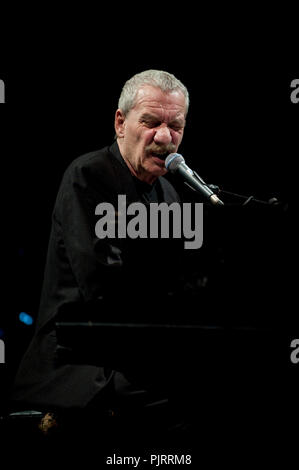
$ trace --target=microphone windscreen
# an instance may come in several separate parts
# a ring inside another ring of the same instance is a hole
[[[173,172],[175,172],[180,164],[185,162],[185,161],[182,155],[177,153],[172,153],[168,155],[165,161],[165,168],[170,171]]]

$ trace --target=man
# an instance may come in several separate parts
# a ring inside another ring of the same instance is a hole
[[[159,177],[167,173],[163,162],[168,154],[177,150],[182,140],[188,107],[188,95],[186,89],[182,86],[167,91],[167,82],[164,90],[150,84],[139,87],[134,105],[130,110],[127,95],[132,92],[129,88],[135,85],[132,79],[132,84],[128,83],[123,92],[115,118],[115,125],[118,143],[120,151],[132,174],[142,181],[151,184]],[[141,81],[146,74],[135,77],[135,82]],[[167,75],[165,79],[172,80]]]
[[[63,359],[64,347],[59,342],[55,325],[62,317],[72,321],[78,313],[88,320],[91,304],[98,321],[121,321],[154,322],[167,316],[168,295],[176,289],[180,264],[179,257],[171,240],[131,240],[127,238],[98,238],[95,233],[96,218],[95,209],[101,202],[108,202],[117,207],[118,195],[125,195],[127,204],[138,201],[147,206],[153,202],[165,202],[169,204],[180,201],[178,195],[170,183],[162,177],[167,173],[164,162],[168,154],[177,151],[182,140],[189,103],[188,92],[184,85],[172,75],[163,71],[149,70],[136,75],[126,82],[121,94],[115,117],[116,140],[110,147],[78,157],[65,172],[58,194],[54,209],[43,288],[35,335],[23,359],[16,377],[13,399],[15,405],[47,411],[61,412],[96,408],[105,413],[133,416],[149,408],[154,416],[165,413],[168,397],[167,371],[163,370],[157,362],[151,365],[151,359],[137,361],[140,350],[136,348],[136,363],[134,357],[118,363],[118,358],[127,352],[117,342],[110,347],[114,360],[104,351],[102,356],[77,363]],[[105,340],[105,332],[97,338],[100,346]]]

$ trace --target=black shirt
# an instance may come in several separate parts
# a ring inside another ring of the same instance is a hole
[[[126,195],[127,204],[138,201],[149,203],[164,201],[169,204],[180,201],[178,195],[170,183],[163,177],[158,178],[154,185],[149,185],[132,176],[119,151],[116,141],[112,146],[82,156],[73,161],[64,174],[54,207],[44,280],[35,335],[21,363],[15,382],[13,401],[41,408],[63,408],[84,407],[96,396],[103,396],[103,405],[117,396],[133,396],[135,401],[142,397],[142,401],[149,401],[148,392],[138,385],[138,369],[133,374],[111,368],[104,358],[97,357],[95,363],[74,364],[57,360],[60,347],[55,324],[61,317],[72,320],[78,312],[87,318],[90,312],[89,305],[96,303],[96,309],[92,309],[99,321],[161,321],[161,312],[168,313],[163,301],[171,289],[175,289],[179,267],[178,253],[169,240],[98,239],[95,233],[96,216],[94,207],[101,202],[109,202],[117,206],[118,194]],[[122,352],[115,343],[114,350],[121,356]]]

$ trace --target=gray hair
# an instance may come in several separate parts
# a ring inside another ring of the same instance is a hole
[[[118,104],[118,108],[121,109],[125,116],[134,106],[137,93],[140,88],[145,85],[149,85],[160,88],[164,92],[169,92],[179,90],[184,94],[186,106],[186,116],[189,108],[189,95],[187,89],[180,80],[179,80],[173,75],[167,72],[158,70],[147,70],[135,75],[126,82],[121,93]]]

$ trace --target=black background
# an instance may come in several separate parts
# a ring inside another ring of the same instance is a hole
[[[24,311],[35,317],[37,313],[53,205],[62,174],[70,162],[79,155],[111,144],[114,135],[113,122],[119,95],[124,82],[136,73],[151,68],[166,70],[176,75],[189,89],[190,107],[184,139],[180,149],[186,160],[205,180],[227,190],[267,200],[274,196],[284,204],[288,201],[289,171],[296,156],[299,106],[290,102],[290,82],[299,76],[291,41],[280,33],[286,25],[266,14],[243,12],[234,20],[229,11],[225,18],[220,11],[206,19],[202,12],[171,15],[157,13],[154,7],[137,13],[137,21],[110,14],[97,15],[91,23],[90,16],[73,21],[72,14],[56,17],[57,23],[48,24],[45,33],[43,20],[35,25],[34,33],[21,35],[14,41],[7,62],[1,62],[0,76],[6,84],[6,104],[0,107],[1,126],[2,252],[3,268],[1,321],[6,347],[6,363],[1,369],[1,393],[5,396],[17,365],[33,333],[33,328],[21,324],[18,319],[19,312]],[[288,312],[285,212],[279,211],[270,217],[251,213],[249,222],[243,214],[244,229],[236,234],[235,216],[219,216],[219,225],[224,233],[226,242],[212,231],[212,247],[220,250],[220,256],[212,260],[218,284],[226,280],[227,274],[235,284],[228,293],[235,299],[240,298],[237,310],[246,311],[247,300],[242,297],[247,290],[239,292],[240,278],[250,279],[250,307],[256,306],[256,313],[273,312],[276,321]],[[222,303],[223,295],[215,304],[215,293],[211,292],[214,308],[228,311],[231,299]],[[270,249],[261,263],[262,270],[256,268],[270,236]],[[248,234],[247,228],[256,222],[261,226]],[[262,279],[269,279],[262,295]],[[229,249],[223,252],[223,245],[228,241]],[[213,228],[216,215],[211,215]],[[288,355],[289,351],[286,344],[284,353]],[[248,262],[253,252],[256,257]],[[212,279],[215,274],[207,269]],[[240,261],[244,255],[246,263]],[[262,246],[258,241],[261,234]]]

